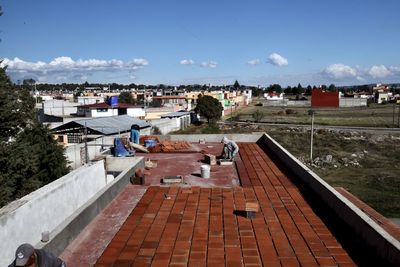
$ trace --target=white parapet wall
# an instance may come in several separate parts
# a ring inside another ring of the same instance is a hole
[[[103,188],[106,186],[107,179],[103,160],[90,165],[79,168],[53,182],[10,204],[0,209],[0,244],[0,266],[8,266],[14,258],[16,248],[22,243],[26,242],[35,245],[41,243],[41,236],[43,232],[48,231],[51,233],[70,216]]]
[[[179,141],[184,141],[198,143],[199,141],[212,142],[217,142],[217,143],[221,142],[222,138],[225,137],[236,142],[248,142],[252,143],[256,142],[263,136],[264,132],[255,132],[251,134],[203,134],[199,135],[195,134],[191,135],[168,135],[160,137],[160,139],[164,140]]]

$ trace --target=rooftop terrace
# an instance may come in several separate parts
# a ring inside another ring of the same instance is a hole
[[[80,234],[64,251],[61,257],[71,266],[251,266],[337,266],[376,265],[382,259],[374,255],[363,258],[351,242],[352,236],[345,237],[349,232],[339,223],[339,227],[333,227],[335,219],[330,224],[321,209],[331,211],[325,204],[315,203],[316,199],[295,180],[295,176],[274,157],[274,153],[261,144],[251,143],[239,143],[240,155],[233,166],[211,165],[211,177],[207,179],[201,178],[200,173],[204,153],[219,154],[222,148],[220,143],[208,143],[204,145],[192,143],[192,148],[181,153],[158,153],[142,155],[157,161],[157,167],[148,171],[145,186],[127,185],[122,191]],[[160,180],[167,175],[183,175],[184,183],[180,185],[168,186],[160,184]],[[254,219],[246,218],[245,209],[246,202],[257,202],[261,208]]]
[[[205,154],[219,155],[222,149],[222,135],[180,135],[158,136],[165,147],[156,153],[139,153],[134,157],[119,157],[105,156],[77,169],[36,191],[0,209],[0,240],[9,240],[0,244],[0,265],[5,266],[14,258],[15,248],[22,243],[29,242],[39,248],[44,248],[63,258],[71,266],[268,266],[400,266],[400,229],[343,188],[334,189],[289,153],[266,133],[229,134],[228,137],[238,142],[241,152],[231,166],[211,165],[210,178],[202,178],[201,171]],[[153,167],[142,171],[146,174],[143,185],[130,184],[132,176],[145,166],[149,159],[153,162]],[[168,185],[159,183],[164,177],[182,175],[183,183]],[[254,217],[245,212],[248,204],[260,205]],[[46,232],[50,239],[42,239]]]

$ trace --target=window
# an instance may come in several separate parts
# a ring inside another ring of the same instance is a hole
[[[81,134],[77,134],[73,133],[71,134],[67,134],[67,137],[68,143],[81,143],[82,139],[82,135]]]
[[[106,108],[97,108],[97,112],[108,112],[108,109]]]

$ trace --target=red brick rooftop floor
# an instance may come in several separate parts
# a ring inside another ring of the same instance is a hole
[[[352,260],[325,225],[306,202],[299,190],[256,144],[240,144],[240,158],[236,162],[242,186],[205,188],[197,186],[187,187],[170,187],[150,186],[95,264],[97,266],[355,266]],[[244,217],[245,204],[250,201],[259,203],[261,209],[253,220]]]

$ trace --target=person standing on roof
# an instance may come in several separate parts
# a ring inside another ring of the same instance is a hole
[[[225,159],[233,160],[238,153],[239,152],[239,148],[237,144],[233,141],[228,139],[227,137],[223,137],[223,138],[221,141],[224,145],[221,157]]]
[[[133,143],[139,144],[140,128],[137,124],[135,124],[131,126],[130,142]]]
[[[66,267],[65,262],[60,259],[52,254],[42,249],[36,249],[31,245],[26,243],[19,246],[16,251],[15,255],[15,259],[8,267],[20,266],[31,267]]]

